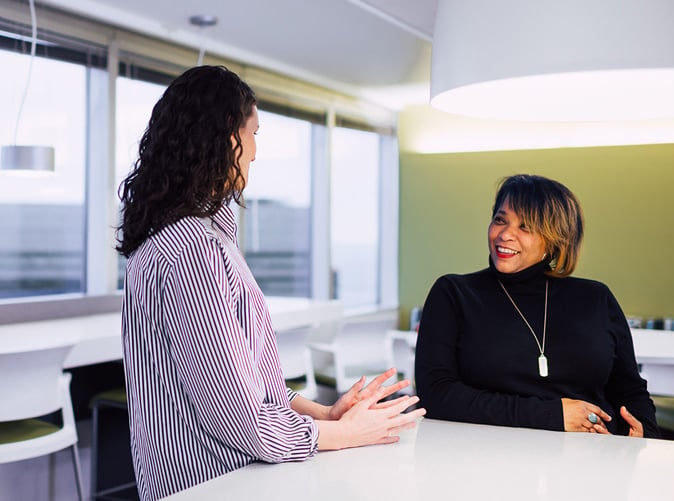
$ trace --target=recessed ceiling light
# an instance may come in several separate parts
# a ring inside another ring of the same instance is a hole
[[[190,24],[200,27],[207,27],[215,25],[218,21],[217,17],[209,15],[205,15],[194,15],[189,18]]]

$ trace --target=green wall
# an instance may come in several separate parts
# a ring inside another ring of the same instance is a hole
[[[659,145],[548,149],[467,153],[422,154],[406,151],[400,152],[400,201],[399,296],[401,311],[400,327],[407,328],[409,311],[413,306],[423,304],[428,290],[437,277],[446,273],[464,273],[487,267],[487,232],[497,181],[505,176],[517,173],[537,174],[553,178],[568,186],[579,199],[584,211],[586,226],[585,238],[575,276],[591,278],[605,282],[617,297],[625,313],[645,317],[674,317],[674,268],[669,257],[674,251],[674,144]]]

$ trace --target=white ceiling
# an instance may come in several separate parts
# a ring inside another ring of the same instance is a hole
[[[397,110],[410,102],[427,102],[430,73],[431,43],[437,0],[192,0],[188,2],[168,0],[39,0],[37,2],[143,33],[195,47],[195,59],[201,45],[208,52],[277,71],[337,90],[365,97]],[[198,14],[214,15],[219,22],[213,27],[200,28],[189,24],[189,17]]]
[[[411,104],[427,104],[429,99],[431,46],[438,0],[91,0],[35,0],[38,4],[47,5],[132,30],[193,47],[195,51],[195,65],[202,42],[207,52],[286,74],[333,89],[362,97],[397,111]],[[402,149],[422,152],[471,151],[600,145],[666,143],[674,141],[674,120],[583,123],[548,124],[473,119],[434,111],[425,107],[412,107],[414,120],[405,122]],[[198,14],[211,14],[219,18],[217,26],[201,29],[189,24],[189,17]]]

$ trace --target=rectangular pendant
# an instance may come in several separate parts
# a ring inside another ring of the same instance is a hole
[[[538,359],[539,373],[541,377],[547,377],[548,375],[548,366],[547,359],[545,355],[541,354]]]

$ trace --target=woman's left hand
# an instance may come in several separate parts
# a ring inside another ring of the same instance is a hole
[[[626,421],[630,428],[628,436],[633,437],[644,437],[643,424],[637,419],[627,410],[625,406],[621,406],[620,411],[621,417]]]
[[[586,401],[567,398],[562,398],[563,415],[564,423],[564,430],[568,432],[585,432],[607,434],[609,433],[604,423],[612,420],[611,416],[598,406]],[[594,415],[594,422],[589,418]]]
[[[357,403],[373,395],[382,387],[383,383],[391,377],[397,372],[395,368],[391,368],[374,378],[368,385],[364,387],[365,380],[364,376],[345,393],[329,408],[328,415],[328,420],[339,420],[343,414],[353,407]],[[381,400],[397,392],[406,387],[411,383],[406,379],[385,387]],[[377,408],[385,404],[377,401],[370,407]]]

